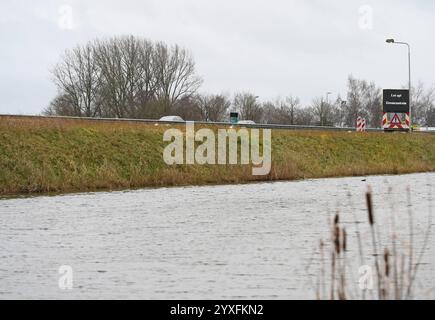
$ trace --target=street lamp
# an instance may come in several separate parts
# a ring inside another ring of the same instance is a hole
[[[323,114],[325,110],[325,108],[329,106],[329,95],[333,94],[331,93],[333,92],[326,92],[326,101],[325,103],[323,96],[321,99],[320,103],[321,113]],[[323,116],[321,116],[320,123],[321,126],[324,126],[324,121]]]
[[[398,42],[393,39],[387,39],[386,42],[390,44],[406,45],[408,49],[408,64],[409,80],[409,84],[408,82],[409,88],[409,105],[410,121],[411,119],[411,77],[411,47],[409,43],[403,42]],[[412,120],[411,123],[412,125]]]
[[[329,95],[333,94],[331,93],[333,92],[327,92],[326,95],[326,103],[329,104]]]

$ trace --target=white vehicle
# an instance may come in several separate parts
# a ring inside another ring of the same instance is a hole
[[[239,123],[237,124],[242,125],[255,125],[256,123],[254,121],[250,120],[242,120],[237,122]]]
[[[162,117],[159,121],[170,122],[185,122],[181,117],[177,116],[166,116]]]

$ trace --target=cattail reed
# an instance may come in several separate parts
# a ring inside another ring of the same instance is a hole
[[[340,298],[341,300],[345,300],[347,299],[346,292],[346,261],[347,241],[347,235],[346,230],[343,226],[341,234],[342,241],[341,242],[342,245],[343,259],[341,270],[341,284],[340,289],[341,293]]]
[[[374,221],[374,214],[372,196],[372,191],[370,187],[369,186],[367,193],[366,192],[367,207],[371,233],[372,237],[373,252],[375,259],[375,265],[377,277],[378,293],[379,300],[382,296],[381,283],[381,274],[378,259],[375,230]]]
[[[336,255],[340,255],[341,251],[340,240],[340,228],[339,226],[335,226],[334,231],[334,235],[333,242],[334,240],[335,252],[338,254]]]
[[[408,186],[406,191],[407,191],[408,214],[409,216],[409,229],[410,231],[409,238],[410,236],[409,243],[410,241],[409,248],[408,279],[408,283],[409,283],[407,291],[407,297],[409,297],[411,293],[411,288],[413,269],[413,254],[414,256],[413,249],[413,216],[411,208],[412,207],[411,200],[411,196],[410,187]]]
[[[325,278],[324,253],[324,245],[325,247],[323,240],[320,240],[320,247],[321,267],[321,272],[319,280],[318,289],[318,295],[319,299],[324,299],[326,296],[326,294],[325,289],[326,291],[325,282]],[[321,298],[320,297],[321,294]]]
[[[335,300],[335,294],[334,296],[335,290],[335,283],[336,265],[336,255],[335,251],[332,251],[331,262],[331,300]]]
[[[334,228],[333,237],[333,241],[335,248],[335,253],[336,251],[337,255],[340,255],[340,233],[339,220],[339,216],[338,212],[335,216],[334,220],[334,224],[333,228]]]
[[[342,246],[343,252],[346,252],[347,250],[347,235],[346,230],[344,227],[342,230]]]
[[[352,199],[352,195],[349,191],[347,195],[348,199],[348,204],[351,209],[354,221],[358,243],[359,260],[360,266],[361,266],[365,265],[364,252],[363,248],[363,244],[359,227],[358,219],[355,213],[355,210],[353,210],[354,207]],[[366,296],[366,290],[363,290],[362,295],[362,299],[365,300]]]
[[[367,207],[368,211],[369,222],[372,227],[374,224],[373,206],[372,197],[372,193],[370,187],[368,191],[366,194]]]
[[[386,232],[381,233],[383,224],[375,224],[374,200],[371,188],[366,192],[366,202],[368,214],[369,230],[371,234],[372,246],[371,254],[376,268],[376,274],[374,278],[369,280],[375,282],[377,286],[377,296],[365,286],[368,282],[363,283],[362,296],[364,300],[367,292],[371,293],[372,298],[383,300],[392,298],[397,299],[411,299],[413,292],[413,286],[418,268],[421,263],[423,255],[429,244],[430,234],[432,223],[432,204],[430,200],[429,217],[427,223],[428,229],[425,236],[421,252],[417,254],[412,247],[407,251],[408,255],[398,252],[396,231],[394,204],[391,208],[392,215],[391,220],[392,224],[391,235],[391,251],[388,245],[384,248],[381,242]],[[330,299],[337,299],[344,300],[348,298],[352,299],[352,290],[349,290],[346,275],[348,266],[346,261],[349,244],[347,234],[347,229],[340,222],[340,216],[338,211],[332,220],[328,220],[330,232],[330,236],[331,270],[331,276]],[[320,241],[321,269],[320,282],[324,287],[318,287],[317,296],[320,297],[320,288],[324,293],[322,297],[326,297],[325,274],[323,249],[326,243]],[[414,224],[411,203],[410,191],[408,188],[408,208],[409,218],[410,246],[414,246]],[[354,214],[359,248],[361,266],[365,266],[362,242],[355,212]]]
[[[384,256],[385,272],[385,276],[388,277],[389,277],[390,273],[390,269],[389,258],[390,254],[388,248],[386,248],[384,252]]]
[[[390,253],[388,249],[389,248],[385,248],[383,257],[384,261],[384,266],[383,285],[382,291],[383,297],[384,299],[388,299],[390,290],[390,271],[391,267],[390,266],[390,262],[389,257],[390,259]]]

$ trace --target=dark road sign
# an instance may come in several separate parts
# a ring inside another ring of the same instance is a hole
[[[235,112],[231,112],[230,115],[230,122],[234,124],[237,124],[239,120],[239,113]]]
[[[409,113],[410,109],[410,101],[409,90],[395,89],[384,89],[383,92],[383,113]]]

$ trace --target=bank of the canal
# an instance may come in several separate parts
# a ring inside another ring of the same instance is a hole
[[[397,174],[418,172],[435,171],[435,135],[425,134],[395,134],[373,133],[287,131],[277,130],[272,132],[272,168],[270,174],[265,176],[252,176],[252,165],[188,165],[168,166],[163,159],[163,151],[168,142],[163,142],[163,134],[170,126],[128,122],[111,122],[34,118],[0,117],[0,195],[6,195],[48,192],[66,192],[170,186],[239,183],[270,180],[291,180],[309,178],[316,178],[382,174]]]

